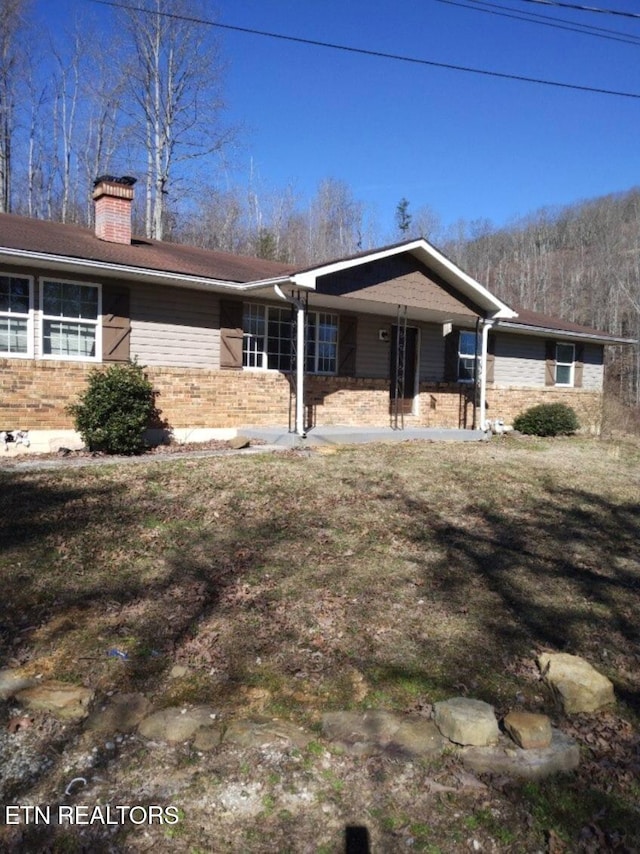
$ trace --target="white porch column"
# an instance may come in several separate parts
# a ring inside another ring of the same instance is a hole
[[[303,301],[297,298],[296,303],[297,314],[296,333],[296,349],[297,353],[296,364],[296,433],[300,436],[305,436],[304,421],[304,375],[305,353],[305,311]]]
[[[490,330],[495,322],[491,320],[489,321],[484,321],[482,329],[481,348],[480,383],[480,401],[479,405],[480,411],[480,416],[478,420],[478,430],[486,430],[486,383],[487,365],[488,335]]]

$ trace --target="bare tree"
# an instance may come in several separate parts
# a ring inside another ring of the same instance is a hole
[[[13,163],[13,147],[16,130],[16,108],[24,76],[22,72],[22,61],[24,54],[24,43],[28,40],[21,38],[26,27],[25,18],[28,0],[2,0],[0,7],[0,211],[7,212],[11,210],[11,190]]]
[[[222,105],[220,94],[222,68],[218,50],[208,28],[194,21],[198,11],[192,0],[148,0],[146,11],[128,10],[123,13],[126,31],[133,45],[134,58],[125,70],[135,132],[146,159],[145,192],[145,225],[147,236],[161,239],[164,233],[168,199],[179,173],[180,164],[220,152],[230,140],[230,134],[221,128],[220,117]]]

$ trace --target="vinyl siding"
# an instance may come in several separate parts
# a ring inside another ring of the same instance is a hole
[[[219,299],[217,295],[196,291],[187,291],[176,288],[145,285],[134,285],[131,290],[131,355],[145,365],[176,367],[189,367],[215,369],[219,367]]]
[[[390,350],[390,342],[379,341],[379,329],[385,329],[390,333],[392,323],[389,318],[366,315],[359,315],[358,320],[358,332],[356,358],[356,376],[364,378],[374,378],[383,379],[389,377]],[[435,324],[427,324],[413,323],[409,321],[407,325],[416,327],[420,330],[419,335],[420,352],[419,357],[419,382],[433,382],[442,380],[444,367],[444,340],[442,336],[442,326]]]
[[[502,333],[496,335],[494,386],[518,386],[539,387],[545,385],[545,339],[531,336],[520,336]],[[603,347],[595,344],[585,344],[584,348],[583,389],[601,391],[604,373],[603,364]]]

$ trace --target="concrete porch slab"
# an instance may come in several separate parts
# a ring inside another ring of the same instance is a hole
[[[438,442],[448,441],[453,442],[485,441],[491,437],[480,430],[458,429],[412,428],[394,430],[390,427],[371,428],[366,427],[328,426],[311,428],[304,438],[279,427],[246,427],[238,430],[238,435],[249,439],[260,440],[272,445],[292,447],[304,447],[388,442],[403,442],[416,440]]]

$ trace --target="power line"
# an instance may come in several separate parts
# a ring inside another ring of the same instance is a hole
[[[565,19],[521,11],[509,6],[505,6],[480,0],[470,0],[473,5],[455,0],[435,0],[437,2],[470,10],[554,28],[576,33],[639,46],[640,38],[614,30],[576,23]]]
[[[580,11],[611,15],[640,20],[640,13],[621,11],[623,10],[608,9],[569,3],[558,0],[520,0],[520,2],[526,2],[555,7],[565,8]]]
[[[219,23],[204,19],[173,13],[155,11],[110,0],[89,0],[92,2],[129,11],[157,14],[165,17],[213,27],[220,29],[265,37],[272,39],[373,57],[424,66],[433,67],[496,78],[604,95],[630,98],[640,100],[640,93],[620,91],[525,76],[424,59],[317,40]]]

